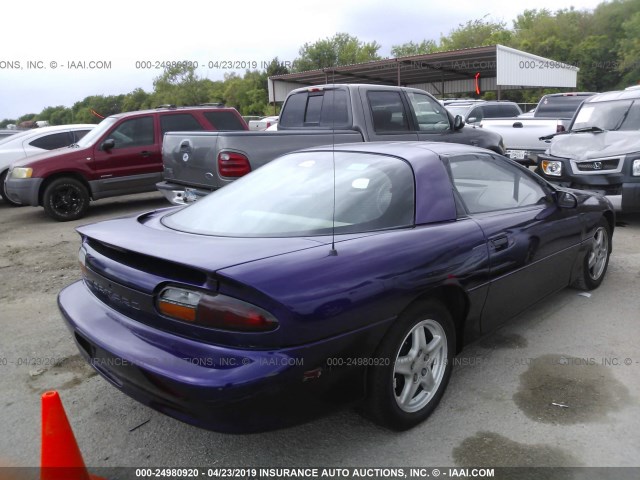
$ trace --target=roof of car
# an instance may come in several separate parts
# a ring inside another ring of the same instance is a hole
[[[186,106],[162,106],[152,109],[140,110],[128,112],[123,112],[111,115],[106,118],[119,118],[163,112],[178,112],[183,111],[206,110],[235,111],[236,109],[232,107],[220,106],[214,104],[210,105]]]
[[[62,125],[42,127],[24,130],[15,130],[16,134],[1,139],[4,144],[15,141],[13,140],[21,141],[26,138],[30,138],[37,135],[49,133],[63,132],[64,131],[86,129],[92,129],[98,125],[96,124],[71,124],[67,125]]]
[[[495,153],[488,150],[478,147],[462,144],[443,142],[409,141],[398,141],[396,142],[374,142],[328,145],[309,148],[302,151],[325,151],[330,150],[338,152],[357,152],[390,155],[400,157],[405,159],[411,163],[414,161],[424,161],[424,155],[426,150],[440,156],[444,156],[461,153]]]
[[[585,103],[603,102],[607,101],[616,100],[632,99],[636,99],[640,98],[640,88],[627,88],[627,89],[618,91],[604,92],[593,96],[585,100]]]

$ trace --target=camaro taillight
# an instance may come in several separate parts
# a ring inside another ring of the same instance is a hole
[[[251,167],[248,158],[244,155],[234,152],[221,152],[218,156],[218,169],[221,176],[226,177],[240,177],[246,175],[251,171]]]
[[[170,318],[202,326],[227,330],[250,332],[270,331],[278,327],[278,321],[270,313],[256,306],[234,298],[223,295],[213,295],[202,292],[176,287],[167,287],[161,291],[157,298],[157,308],[160,313]]]

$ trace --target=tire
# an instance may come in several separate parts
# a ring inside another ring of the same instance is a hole
[[[611,243],[612,237],[609,224],[606,219],[602,218],[597,225],[591,244],[584,258],[581,271],[575,283],[576,288],[587,290],[592,290],[598,288],[603,280],[608,266],[611,249]]]
[[[385,360],[384,365],[371,367],[368,372],[367,385],[367,397],[365,403],[365,414],[380,425],[399,431],[409,429],[426,419],[437,406],[451,377],[453,353],[455,349],[455,329],[450,313],[442,304],[434,300],[418,301],[403,313],[383,339],[377,350],[376,358]]]
[[[7,204],[14,207],[22,206],[22,205],[13,201],[9,199],[6,193],[5,186],[5,180],[8,173],[8,170],[0,174],[0,196],[2,196],[3,201]]]
[[[82,182],[76,179],[68,177],[65,177],[54,180],[46,186],[43,197],[43,205],[46,213],[52,218],[58,221],[69,221],[78,219],[84,216],[88,208],[90,200],[88,190]]]

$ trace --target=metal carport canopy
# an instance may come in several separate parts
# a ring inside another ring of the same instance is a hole
[[[357,83],[406,86],[423,89],[437,96],[445,96],[452,93],[471,92],[476,90],[476,75],[480,91],[512,89],[526,87],[555,87],[576,88],[578,67],[501,45],[493,45],[443,52],[387,59],[376,61],[269,77],[269,102],[282,102],[291,90],[304,86],[337,83]]]

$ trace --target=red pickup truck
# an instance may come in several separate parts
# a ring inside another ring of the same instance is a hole
[[[157,109],[116,114],[105,119],[77,143],[68,147],[33,156],[13,164],[5,180],[5,190],[10,200],[22,205],[43,206],[48,215],[57,221],[68,221],[83,217],[88,209],[90,200],[156,190],[156,185],[162,178],[162,161],[161,154],[163,135],[170,131],[231,131],[248,130],[247,124],[235,109],[223,107],[182,107],[164,106]]]

